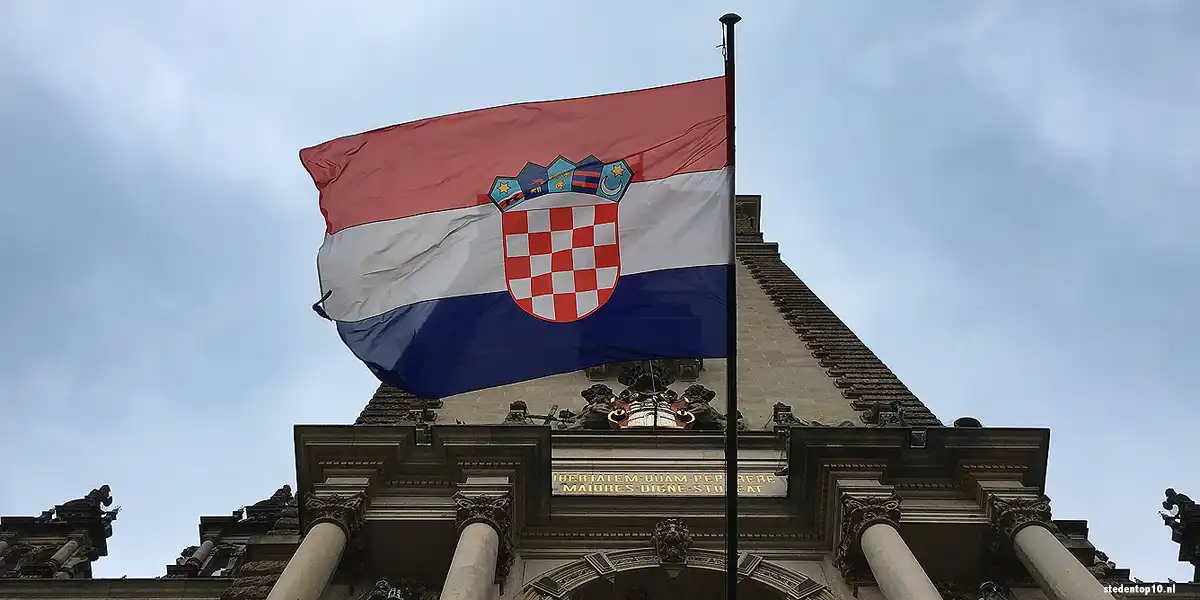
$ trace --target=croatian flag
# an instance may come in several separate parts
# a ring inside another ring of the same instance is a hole
[[[613,362],[658,358],[713,358],[726,356],[726,288],[732,242],[724,77],[657,88],[567,100],[518,104],[427,119],[336,139],[299,153],[318,190],[328,230],[317,259],[324,307],[348,347],[385,383],[422,397],[437,398]]]

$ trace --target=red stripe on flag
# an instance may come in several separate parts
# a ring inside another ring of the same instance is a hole
[[[564,100],[517,104],[436,117],[339,138],[301,151],[300,158],[320,192],[320,206],[330,234],[356,225],[484,204],[494,177],[515,177],[528,161],[545,166],[560,155],[577,162],[592,154],[606,163],[626,159],[634,172],[634,181],[656,180],[683,173],[715,170],[726,166],[725,99],[724,77],[643,90]]]

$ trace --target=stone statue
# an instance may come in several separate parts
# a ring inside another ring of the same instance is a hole
[[[579,414],[570,413],[567,423],[562,424],[564,429],[597,429],[601,430],[610,428],[608,417],[613,408],[613,403],[615,396],[611,388],[603,384],[595,384],[579,393],[587,404]]]
[[[71,500],[57,507],[55,511],[59,520],[68,520],[75,518],[99,517],[103,513],[102,508],[111,506],[113,502],[110,487],[106,484],[90,492],[82,498]]]
[[[691,429],[698,430],[724,430],[726,423],[726,417],[711,406],[711,401],[716,398],[716,393],[702,385],[694,384],[684,390],[682,397],[685,402],[684,410],[694,415],[695,419],[692,424]]]
[[[281,506],[293,499],[292,489],[289,485],[285,484],[268,498],[260,501],[252,505],[253,508],[261,508],[271,506]]]
[[[1163,508],[1169,511],[1175,510],[1174,514],[1159,512],[1165,523],[1173,532],[1181,534],[1184,523],[1185,514],[1191,512],[1196,507],[1195,502],[1190,499],[1187,495],[1178,493],[1172,488],[1165,489],[1165,499],[1162,503]]]

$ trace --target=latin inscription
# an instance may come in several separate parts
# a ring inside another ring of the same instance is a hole
[[[552,476],[552,492],[557,495],[600,496],[643,496],[650,495],[673,496],[722,496],[726,493],[724,473],[715,472],[690,472],[633,471],[629,472],[555,472]],[[781,497],[786,496],[786,478],[766,473],[740,473],[738,477],[738,496]]]

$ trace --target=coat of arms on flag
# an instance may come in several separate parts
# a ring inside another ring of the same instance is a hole
[[[502,213],[505,280],[511,297],[527,313],[545,321],[565,323],[582,319],[603,306],[613,294],[620,276],[620,253],[618,219],[619,203],[633,178],[629,164],[624,160],[606,163],[591,155],[576,163],[561,156],[546,166],[529,163],[514,177],[496,177],[488,195]]]

